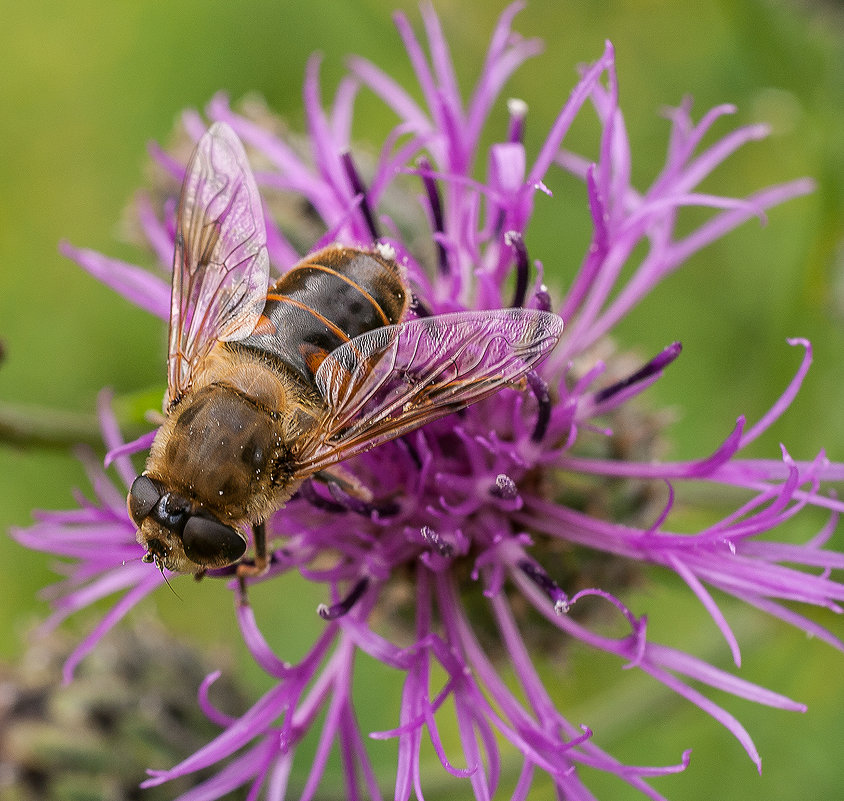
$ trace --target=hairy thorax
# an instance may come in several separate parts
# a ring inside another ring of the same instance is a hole
[[[242,353],[235,355],[224,345],[218,345],[193,388],[173,407],[153,443],[146,472],[225,521],[235,526],[261,520],[288,500],[298,484],[293,481],[293,447],[304,426],[313,422],[313,410],[293,380],[258,359],[245,359]]]

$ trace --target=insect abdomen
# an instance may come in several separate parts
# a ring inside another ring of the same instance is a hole
[[[370,330],[399,322],[404,314],[408,301],[397,264],[375,252],[333,247],[318,252],[288,272],[269,289],[263,318],[255,332],[238,344],[271,353],[299,378],[313,388],[313,374],[326,355],[353,337]]]

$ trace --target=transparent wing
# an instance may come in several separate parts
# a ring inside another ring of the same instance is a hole
[[[328,355],[315,374],[316,384],[326,403],[326,413],[311,435],[301,440],[301,451],[295,455],[301,477],[371,448],[489,396],[506,385],[516,382],[551,351],[561,336],[564,321],[553,313],[521,309],[509,309],[449,314],[425,318],[376,329],[352,339]]]
[[[246,337],[255,326],[264,307],[269,279],[269,264],[261,200],[242,145],[228,124],[217,122],[202,136],[190,160],[182,188],[178,212],[172,285],[168,367],[168,406],[189,388],[196,368],[217,341],[234,340]]]

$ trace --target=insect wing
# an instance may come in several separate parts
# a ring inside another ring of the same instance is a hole
[[[422,318],[369,331],[345,343],[326,357],[314,376],[327,408],[324,419],[315,428],[315,435],[304,440],[297,460],[301,477],[371,448],[489,396],[522,377],[551,351],[561,336],[564,321],[553,313],[520,309],[507,309],[458,313]]]
[[[168,365],[168,406],[190,387],[196,367],[217,341],[236,340],[248,336],[256,325],[264,306],[269,278],[269,264],[261,200],[242,145],[233,130],[225,123],[217,122],[202,136],[190,160],[182,188],[178,214],[172,285]]]

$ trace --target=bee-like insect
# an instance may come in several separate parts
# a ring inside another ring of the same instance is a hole
[[[166,570],[198,574],[240,561],[246,551],[250,526],[253,530],[255,560],[238,568],[240,575],[259,573],[267,566],[267,550],[263,521],[289,500],[303,480],[313,475],[330,481],[335,464],[515,384],[555,346],[562,332],[562,319],[550,312],[516,309],[465,312],[408,319],[409,293],[401,270],[388,246],[376,246],[369,250],[333,246],[312,254],[269,286],[269,262],[261,199],[241,143],[229,126],[217,122],[201,138],[188,165],[178,210],[171,301],[166,419],[154,438],[145,471],[132,482],[127,508],[138,529],[137,540],[146,549],[144,560]]]

